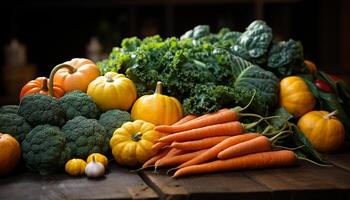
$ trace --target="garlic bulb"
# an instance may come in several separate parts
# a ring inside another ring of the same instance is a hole
[[[105,172],[105,168],[102,163],[96,162],[96,160],[94,154],[92,158],[92,162],[90,162],[86,165],[85,169],[85,173],[88,177],[95,178],[104,176]]]

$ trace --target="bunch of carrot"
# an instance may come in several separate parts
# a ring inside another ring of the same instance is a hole
[[[293,151],[287,150],[272,151],[272,144],[270,139],[258,133],[245,133],[252,125],[245,125],[239,122],[239,113],[232,109],[223,109],[214,113],[207,114],[199,117],[191,115],[186,116],[176,123],[170,126],[163,125],[156,127],[156,130],[165,133],[164,137],[160,138],[153,148],[158,153],[150,159],[143,165],[142,169],[152,166],[156,168],[164,167],[171,168],[176,171],[173,177],[178,177],[188,175],[242,169],[252,169],[293,165],[298,160]]]

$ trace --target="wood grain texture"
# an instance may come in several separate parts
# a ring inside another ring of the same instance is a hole
[[[86,177],[72,177],[64,173],[48,176],[40,176],[40,175],[27,172],[1,179],[0,180],[0,200],[26,199],[29,200],[47,199],[51,200],[58,199],[157,199],[158,197],[154,191],[146,185],[136,173],[130,173],[127,169],[118,167],[113,164],[108,174],[104,178],[96,179],[89,179]]]
[[[162,199],[172,200],[175,199],[203,199],[201,200],[210,199],[261,199],[259,200],[267,199],[271,199],[271,190],[246,176],[241,172],[234,172],[210,174],[186,177],[177,179],[172,178],[164,174],[163,172],[156,174],[151,171],[146,171],[142,173],[142,175],[147,183],[156,190]]]

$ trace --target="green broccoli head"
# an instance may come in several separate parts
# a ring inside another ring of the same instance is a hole
[[[10,113],[17,114],[18,112],[18,110],[19,106],[17,105],[5,105],[1,107],[0,108],[0,114]]]
[[[62,170],[67,160],[71,159],[71,152],[70,148],[66,144],[66,139],[62,131],[57,127],[46,124],[37,126],[26,136],[22,143],[22,149],[23,157],[25,161],[28,168],[33,171],[38,172],[43,175],[51,174],[58,171]]]
[[[123,123],[130,121],[132,121],[132,119],[129,113],[125,111],[117,110],[119,109],[113,109],[115,110],[110,110],[102,114],[101,115],[99,120],[98,121],[99,125],[100,124],[106,129],[108,138],[109,139],[111,138],[114,132],[117,128],[121,127]]]
[[[96,119],[99,117],[100,112],[96,104],[92,99],[91,97],[84,93],[80,91],[72,91],[74,92],[67,93],[59,100],[62,106],[66,113],[66,116],[67,120],[73,119],[74,117],[79,116],[83,116],[87,118],[91,118]]]
[[[9,134],[16,138],[20,143],[31,130],[32,129],[30,125],[27,123],[23,117],[16,114],[10,113],[6,113],[8,114],[0,114],[0,132]]]
[[[86,159],[90,153],[99,153],[108,154],[109,145],[108,147],[109,141],[106,132],[105,128],[101,125],[94,119],[88,119],[82,116],[78,116],[67,122],[62,128],[62,130],[67,139],[68,145],[72,150],[72,155],[79,158]]]
[[[24,117],[32,126],[43,124],[48,124],[52,125],[59,126],[63,125],[65,121],[65,114],[63,109],[61,105],[58,100],[50,96],[45,95],[41,94],[31,94],[23,97],[20,104],[18,112],[19,115]]]

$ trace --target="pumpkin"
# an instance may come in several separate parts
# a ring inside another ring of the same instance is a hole
[[[87,164],[83,159],[75,158],[73,158],[66,162],[65,167],[65,171],[70,175],[75,176],[79,176],[84,174],[85,172],[85,168]]]
[[[343,144],[345,137],[345,130],[343,124],[334,116],[337,112],[332,112],[330,113],[326,111],[311,111],[302,116],[299,120],[297,125],[300,129],[310,141],[315,149],[321,152],[332,152],[336,150]]]
[[[311,61],[305,59],[304,62],[305,65],[308,70],[311,74],[313,74],[317,71],[317,67],[316,67],[315,63],[314,63]]]
[[[92,97],[92,98],[96,103],[100,109],[104,111],[112,109],[129,110],[137,97],[137,93],[136,88],[133,82],[122,74],[120,74],[113,72],[107,72],[104,76],[100,76],[90,83],[87,90],[87,94]]]
[[[50,89],[54,82],[55,83],[61,85],[64,90],[68,92],[75,90],[79,90],[85,93],[89,84],[89,83],[99,76],[100,72],[98,68],[95,63],[88,59],[82,58],[76,58],[54,67],[50,74]]]
[[[307,112],[312,110],[314,107],[316,103],[316,101],[313,95],[306,84],[303,79],[297,76],[290,76],[285,78],[280,81],[280,102],[281,106],[285,107],[288,112],[292,114],[296,117],[300,117],[301,116]]]
[[[87,163],[89,163],[93,161],[93,157],[95,157],[95,161],[100,163],[104,165],[104,166],[106,169],[108,165],[108,161],[107,157],[99,153],[93,153],[89,155],[87,159]]]
[[[34,80],[32,80],[25,84],[21,90],[20,95],[20,101],[23,97],[24,96],[30,94],[36,94],[36,93],[49,95],[49,83],[47,78],[45,77],[39,77]],[[54,83],[53,88],[53,96],[57,98],[58,98],[62,97],[65,93],[65,92],[61,87],[60,85]]]
[[[150,95],[145,95],[139,98],[134,104],[131,111],[131,117],[134,119],[138,119],[147,121],[156,125],[170,125],[176,122],[183,117],[183,111],[181,103],[175,98],[167,96],[162,94],[162,83],[158,81],[154,94]]]
[[[0,176],[6,175],[10,173],[11,171],[15,169],[16,165],[19,161],[21,152],[19,143],[18,142],[15,138],[8,134],[4,134],[0,133]]]
[[[151,123],[140,120],[136,120],[133,122],[127,122],[123,124],[120,128],[116,129],[110,141],[110,146],[114,158],[119,164],[129,166],[136,166],[142,164],[156,153],[151,149],[156,140],[160,138],[162,134],[154,129],[155,125]]]

